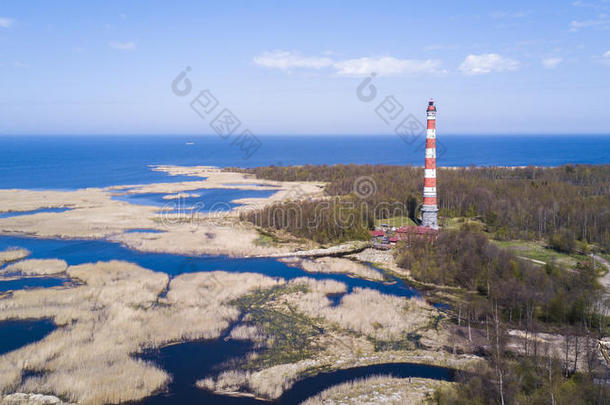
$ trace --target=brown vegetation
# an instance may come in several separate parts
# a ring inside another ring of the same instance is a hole
[[[245,313],[244,321],[251,327],[240,329],[238,335],[255,333],[263,348],[257,353],[251,354],[240,369],[226,371],[215,377],[208,377],[199,381],[197,385],[201,388],[221,392],[249,392],[256,396],[271,399],[277,398],[302,375],[327,368],[333,369],[382,362],[403,361],[411,355],[423,356],[418,352],[384,350],[376,344],[380,341],[400,341],[415,333],[425,333],[436,311],[420,300],[403,298],[381,294],[373,290],[357,288],[343,297],[339,305],[333,307],[327,295],[347,292],[345,284],[330,280],[319,281],[308,278],[297,278],[278,289],[259,291],[238,300]],[[441,356],[428,352],[429,361],[441,361]],[[442,345],[443,338],[436,332],[434,339],[437,346]]]
[[[297,266],[310,273],[340,273],[371,280],[380,281],[384,280],[383,274],[376,270],[364,264],[351,260],[342,258],[324,257],[312,260],[308,259],[301,259],[292,257],[281,260],[290,265]]]
[[[24,275],[50,275],[63,273],[67,270],[68,266],[64,260],[52,259],[29,259],[27,260],[23,260],[10,264],[2,269],[0,273],[18,273]]]
[[[374,224],[360,208],[357,201],[349,197],[316,200],[299,200],[277,203],[258,209],[243,210],[240,215],[240,219],[265,229],[285,231],[297,237],[309,239],[319,243],[339,243],[352,240],[366,240],[370,238],[368,228]]]
[[[71,401],[89,404],[116,403],[143,398],[167,384],[170,376],[150,363],[135,359],[131,356],[145,348],[156,347],[189,339],[217,338],[239,315],[239,310],[225,302],[256,288],[269,288],[279,282],[259,274],[215,272],[180,275],[171,281],[166,298],[158,298],[168,285],[167,274],[153,272],[132,264],[113,261],[69,267],[67,273],[70,278],[81,280],[83,284],[71,288],[16,291],[0,300],[0,319],[52,318],[59,328],[42,340],[0,357],[0,393],[19,392],[49,393]],[[22,372],[30,370],[43,373],[22,380]]]
[[[525,168],[439,168],[437,173],[440,216],[445,217],[480,217],[489,229],[500,239],[526,239],[553,238],[569,249],[573,240],[599,244],[605,251],[610,251],[610,165],[567,165],[554,168],[529,167]],[[423,184],[423,169],[414,167],[377,165],[350,165],[316,166],[307,165],[296,167],[261,167],[245,170],[260,178],[281,181],[322,181],[329,182],[325,190],[331,196],[353,194],[356,179],[361,176],[370,176],[375,182],[377,192],[365,199],[367,215],[360,214],[355,218],[371,216],[378,219],[392,216],[395,208],[414,219],[418,216],[417,207],[421,200]],[[293,221],[285,221],[282,226],[289,230]],[[303,211],[314,211],[315,207],[310,208],[304,203]],[[333,235],[332,231],[324,230],[324,234]]]
[[[8,263],[20,260],[30,255],[30,253],[28,250],[24,249],[12,248],[14,249],[8,249],[0,252],[0,267],[7,263]]]
[[[437,388],[451,385],[448,382],[419,378],[396,378],[389,376],[372,376],[364,379],[359,379],[329,388],[317,395],[301,403],[301,405],[332,405],[336,404],[349,405],[402,405],[406,404],[417,405],[431,403],[433,393]]]

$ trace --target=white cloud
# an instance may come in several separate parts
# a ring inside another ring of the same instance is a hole
[[[136,48],[136,44],[132,41],[123,42],[117,41],[110,41],[109,43],[109,47],[113,49],[124,51],[128,51],[137,49]]]
[[[544,68],[549,69],[553,69],[557,67],[563,60],[562,58],[556,57],[549,57],[551,58],[546,58],[542,60],[542,64]]]
[[[610,50],[608,50],[602,55],[601,59],[602,63],[603,63],[610,66]]]
[[[431,73],[439,72],[441,63],[439,60],[429,59],[424,60],[410,59],[399,59],[394,57],[387,56],[383,57],[364,57],[336,62],[333,66],[339,75],[350,76],[364,76],[374,72],[381,76],[398,75],[410,74]]]
[[[595,19],[583,20],[575,20],[571,21],[570,26],[570,32],[577,32],[583,29],[592,28],[601,30],[605,30],[610,28],[610,19],[604,14],[600,14],[599,18]]]
[[[270,52],[266,52],[254,58],[254,63],[260,66],[288,71],[295,68],[314,69],[331,68],[335,70],[338,75],[345,76],[363,76],[374,72],[380,75],[394,75],[438,72],[440,67],[440,61],[436,60],[432,60],[400,59],[388,56],[382,57],[367,57],[339,60],[334,60],[328,56],[304,56],[298,52],[277,50]],[[332,52],[327,51],[324,55],[332,55]]]
[[[307,68],[318,69],[330,66],[334,62],[329,57],[306,57],[297,52],[277,50],[276,51],[266,52],[254,58],[254,62],[258,65],[265,67],[285,70],[289,70],[293,68]]]
[[[518,69],[520,65],[519,61],[493,53],[492,53],[478,55],[470,54],[465,59],[459,66],[459,71],[468,75],[476,75],[497,72],[514,71]]]
[[[0,28],[9,28],[14,24],[15,20],[13,19],[4,17],[0,17]]]

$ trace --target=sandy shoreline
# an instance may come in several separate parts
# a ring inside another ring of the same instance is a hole
[[[68,211],[52,213],[45,212],[4,218],[0,218],[0,235],[19,235],[42,238],[103,239],[121,243],[132,249],[150,252],[197,255],[209,254],[241,257],[289,254],[299,248],[293,245],[281,246],[264,246],[259,243],[260,234],[251,225],[239,222],[239,214],[242,210],[257,209],[279,202],[303,198],[317,198],[323,195],[324,183],[302,182],[276,182],[260,181],[251,175],[233,172],[224,172],[217,168],[200,167],[156,166],[153,170],[163,171],[173,175],[195,175],[207,178],[174,183],[157,183],[144,185],[113,186],[105,188],[89,188],[70,191],[6,189],[0,191],[0,212],[25,212],[45,208],[68,207]],[[233,200],[228,202],[241,205],[225,212],[164,214],[159,207],[132,204],[112,198],[118,194],[123,193],[131,194],[162,193],[172,196],[198,189],[257,190],[267,190],[275,192],[267,198],[246,198]],[[129,232],[129,230],[149,229],[160,233]]]

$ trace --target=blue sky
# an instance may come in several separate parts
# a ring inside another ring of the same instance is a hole
[[[0,0],[0,134],[210,134],[212,116],[199,117],[189,104],[205,88],[219,101],[219,108],[229,108],[245,127],[257,134],[388,134],[395,130],[375,113],[377,105],[391,95],[400,103],[404,114],[412,113],[423,121],[428,98],[434,97],[438,105],[438,134],[567,133],[610,133],[610,0],[485,2],[481,1],[229,1],[12,1]],[[172,93],[171,83],[188,65],[192,91],[184,97]],[[355,95],[359,84],[373,72],[377,98],[367,103]]]

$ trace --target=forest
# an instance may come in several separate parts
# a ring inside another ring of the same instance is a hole
[[[610,387],[595,382],[599,368],[597,339],[608,334],[608,303],[598,282],[599,274],[592,261],[585,259],[572,266],[535,263],[493,243],[490,238],[500,241],[512,240],[541,241],[554,250],[567,253],[610,252],[610,165],[567,165],[553,168],[526,167],[522,168],[438,168],[437,181],[441,230],[436,238],[411,237],[398,243],[394,253],[397,265],[410,270],[412,277],[418,281],[459,288],[450,314],[455,324],[455,334],[470,342],[487,360],[485,367],[460,374],[457,384],[453,388],[436,391],[434,400],[440,405],[489,404],[610,404]],[[312,201],[293,201],[245,214],[242,218],[264,228],[281,230],[322,243],[366,238],[377,220],[397,216],[407,216],[416,221],[423,187],[423,169],[406,166],[363,165],[335,165],[331,166],[264,167],[246,170],[262,179],[285,181],[325,181],[328,198]],[[524,334],[519,351],[509,346],[510,330]],[[364,193],[356,186],[364,177],[369,183]],[[461,227],[447,226],[452,218],[460,218]],[[557,340],[550,344],[538,338],[545,334]]]
[[[603,291],[597,280],[598,275],[590,261],[580,262],[574,267],[535,264],[518,257],[511,251],[497,247],[475,226],[466,225],[459,230],[441,230],[437,238],[412,237],[399,243],[394,252],[399,266],[410,269],[413,278],[422,281],[460,287],[463,297],[455,305],[454,312],[458,326],[456,333],[462,332],[472,342],[474,329],[480,331],[479,349],[488,360],[488,366],[473,373],[463,373],[455,389],[436,392],[436,402],[440,404],[543,404],[556,403],[585,404],[610,402],[610,389],[593,382],[599,365],[597,340],[607,333],[608,320]],[[508,350],[509,333],[510,329],[521,331],[525,337],[520,351]],[[539,333],[553,334],[560,342],[553,345],[538,341]],[[558,345],[566,355],[556,354]]]
[[[502,168],[494,167],[438,168],[437,187],[441,224],[443,219],[458,217],[479,218],[486,226],[486,230],[499,240],[520,239],[528,240],[544,239],[555,248],[569,252],[583,247],[583,243],[594,244],[604,251],[610,252],[610,165],[566,165],[558,167],[547,167]],[[262,179],[285,181],[327,181],[326,193],[331,196],[355,195],[354,189],[360,179],[365,177],[372,180],[373,192],[359,198],[367,206],[358,205],[363,226],[379,219],[394,215],[397,209],[417,220],[423,185],[423,169],[410,166],[364,165],[326,165],[316,166],[307,165],[291,167],[273,166],[246,169],[229,169],[249,172]],[[307,220],[316,221],[315,215],[310,212],[304,212]]]
[[[261,228],[286,231],[299,238],[305,238],[322,244],[331,243],[338,243],[353,240],[366,240],[370,238],[369,229],[374,225],[369,222],[372,218],[366,215],[366,206],[351,196],[345,196],[341,198],[336,197],[319,201],[290,201],[271,205],[259,210],[240,212],[241,219],[252,223]]]
[[[424,238],[415,236],[400,242],[394,252],[398,266],[409,269],[414,279],[428,283],[460,287],[465,292],[460,315],[469,322],[484,323],[492,317],[491,309],[494,305],[505,324],[526,331],[553,331],[566,326],[580,328],[585,331],[597,331],[602,332],[607,323],[603,299],[603,290],[597,280],[598,274],[590,260],[580,262],[573,268],[548,263],[544,265],[535,264],[517,256],[512,251],[500,248],[489,242],[486,236],[475,227],[466,226],[459,230],[440,231],[437,238]]]

